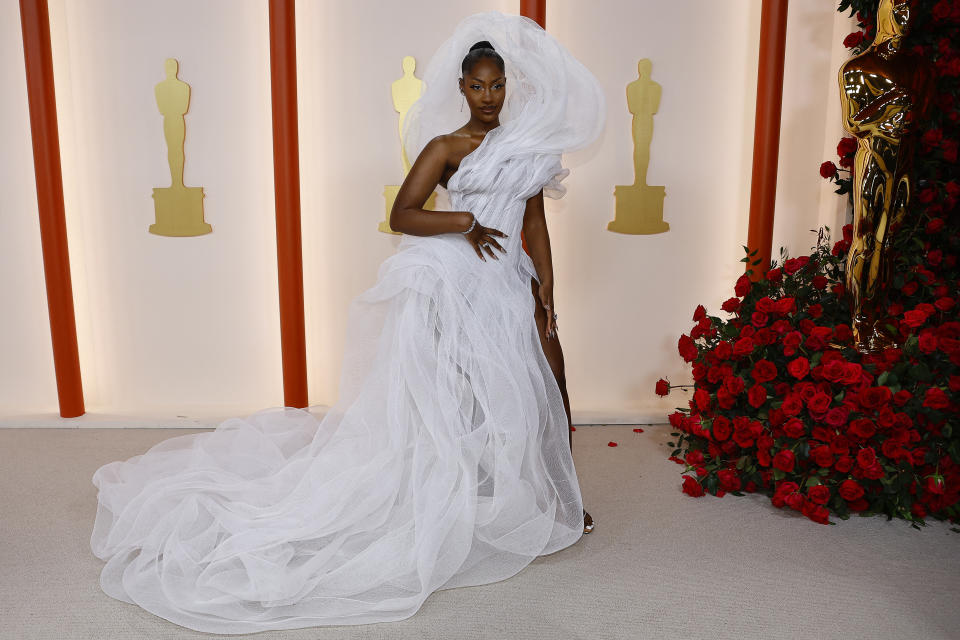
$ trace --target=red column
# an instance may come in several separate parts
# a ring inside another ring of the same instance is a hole
[[[275,190],[279,293],[282,363],[285,406],[304,408],[308,407],[303,289],[297,103],[295,23],[294,0],[269,0],[269,18]]]
[[[758,280],[769,267],[771,258],[780,130],[784,61],[788,0],[763,0],[761,18],[752,181],[747,245],[751,250],[760,249],[750,262],[760,258],[760,264],[748,267],[753,269],[752,280]]]
[[[538,23],[541,27],[545,29],[546,8],[546,0],[520,0],[520,14],[530,18]],[[529,254],[529,252],[523,232],[521,230],[521,241],[523,250]]]
[[[545,29],[546,7],[545,8],[546,0],[520,0],[520,14],[532,19]]]
[[[47,1],[43,0],[20,0],[20,6],[27,88],[32,139],[42,251],[60,415],[67,418],[81,416],[85,411],[77,343],[75,317],[65,219],[56,104]]]

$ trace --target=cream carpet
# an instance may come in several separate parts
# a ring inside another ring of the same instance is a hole
[[[572,547],[538,559],[516,576],[496,584],[436,592],[410,619],[394,623],[264,633],[246,637],[292,640],[653,639],[936,639],[960,638],[960,536],[945,523],[933,522],[919,532],[903,522],[857,517],[833,526],[817,525],[792,512],[776,510],[764,496],[689,498],[680,492],[680,467],[667,459],[670,426],[646,426],[640,435],[627,426],[590,426],[575,432],[575,459],[587,506],[597,520],[597,529]],[[135,455],[162,439],[187,431],[148,429],[0,429],[0,638],[78,640],[204,638],[215,637],[182,629],[136,607],[109,599],[97,586],[100,564],[87,547],[96,503],[90,476],[100,464]]]

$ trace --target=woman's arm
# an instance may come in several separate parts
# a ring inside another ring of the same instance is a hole
[[[547,337],[552,337],[555,333],[553,289],[553,273],[551,247],[545,218],[543,194],[542,190],[527,200],[523,223],[523,232],[530,255],[540,282],[539,292],[540,302],[547,310]]]
[[[390,215],[390,225],[393,230],[410,235],[428,236],[454,232],[465,232],[474,220],[471,212],[430,211],[421,208],[439,183],[447,166],[447,150],[441,138],[435,138],[426,145],[409,172],[397,194]]]

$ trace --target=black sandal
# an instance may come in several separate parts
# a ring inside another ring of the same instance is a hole
[[[590,514],[584,510],[584,526],[583,533],[588,534],[592,532],[595,526],[594,520]]]

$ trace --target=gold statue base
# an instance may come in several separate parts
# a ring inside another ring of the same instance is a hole
[[[400,185],[385,185],[383,195],[385,199],[385,208],[386,216],[384,220],[379,223],[378,230],[382,232],[398,235],[402,235],[402,233],[393,230],[389,224],[389,219],[393,206],[395,200],[400,188]],[[436,193],[432,193],[423,206],[424,209],[433,210],[435,206],[436,197]]]
[[[153,189],[153,197],[155,204],[155,214],[156,222],[149,227],[150,233],[163,236],[176,237],[183,237],[203,235],[212,232],[212,226],[204,221],[203,208],[203,200],[204,196],[202,187],[166,187]]]
[[[635,235],[644,235],[662,233],[669,230],[669,224],[663,220],[663,204],[665,196],[665,187],[661,186],[633,185],[617,185],[614,192],[615,200],[615,219],[608,223],[607,229],[614,232]]]
[[[871,323],[868,319],[862,319],[855,316],[852,326],[854,348],[861,353],[868,354],[878,354],[889,348],[897,348],[901,347],[896,335],[885,325],[894,320],[882,319],[875,320]]]

